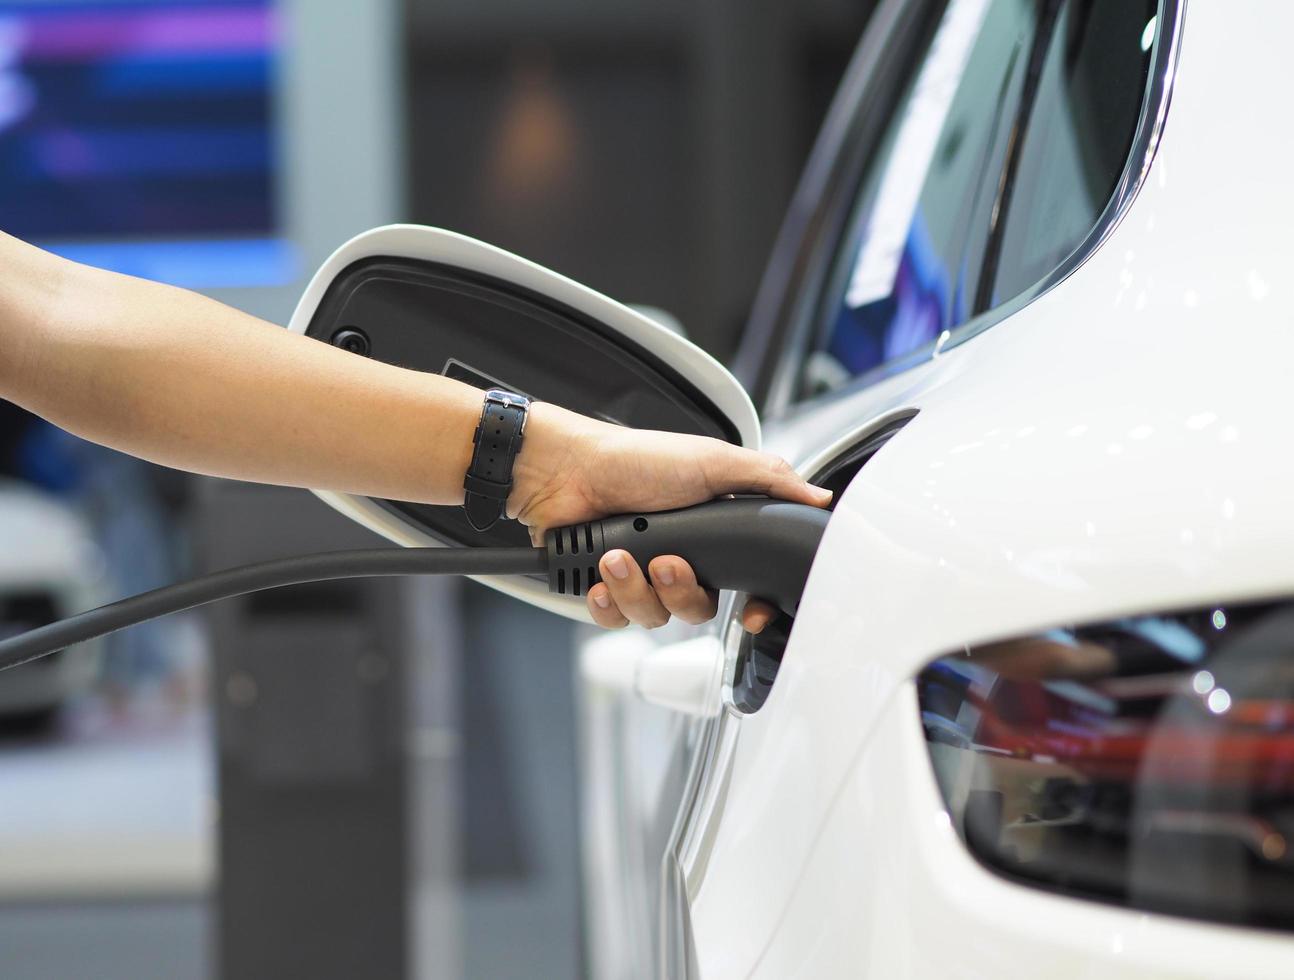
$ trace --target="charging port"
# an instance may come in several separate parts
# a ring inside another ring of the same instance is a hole
[[[781,613],[758,634],[744,634],[738,650],[732,685],[733,706],[746,713],[753,713],[763,706],[775,681],[794,620],[791,616]],[[912,412],[889,422],[870,432],[855,444],[821,467],[810,476],[810,482],[833,491],[832,508],[848,486],[870,459],[916,415]]]

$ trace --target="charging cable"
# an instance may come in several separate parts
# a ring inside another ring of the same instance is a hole
[[[546,575],[552,592],[580,597],[599,581],[598,564],[608,550],[624,549],[644,568],[655,556],[678,555],[690,563],[703,587],[734,589],[762,597],[793,616],[830,513],[817,508],[759,498],[739,498],[717,501],[672,511],[619,516],[547,531],[544,548],[476,548],[470,547],[390,548],[326,552],[240,566],[130,597],[0,641],[0,670],[26,663],[64,648],[153,618],[228,598],[272,588],[344,578],[413,575]]]

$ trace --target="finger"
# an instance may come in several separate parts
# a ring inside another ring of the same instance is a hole
[[[703,623],[713,618],[717,610],[717,594],[701,587],[697,582],[694,571],[686,561],[676,556],[660,556],[651,561],[648,571],[656,596],[668,612],[693,625]]]
[[[772,606],[758,599],[753,599],[748,601],[742,612],[742,624],[744,629],[751,634],[759,634],[777,615],[777,610]]]
[[[783,458],[769,453],[758,453],[734,448],[733,453],[711,464],[708,481],[713,496],[728,493],[757,493],[789,501],[826,508],[832,498],[831,491],[811,485]]]
[[[628,625],[629,621],[620,611],[611,596],[609,590],[605,584],[599,583],[589,590],[586,600],[590,614],[595,624],[601,627],[609,629],[619,629]]]
[[[650,629],[663,625],[669,620],[669,613],[660,602],[637,563],[628,553],[622,550],[613,550],[604,555],[599,566],[603,581],[608,588],[612,600],[623,616],[633,623]]]

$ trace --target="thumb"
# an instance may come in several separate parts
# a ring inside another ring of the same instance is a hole
[[[774,454],[735,448],[731,455],[716,461],[709,476],[710,489],[714,496],[733,493],[762,494],[775,498],[825,508],[832,499],[832,492],[810,484],[784,459]]]

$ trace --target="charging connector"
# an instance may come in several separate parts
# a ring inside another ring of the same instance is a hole
[[[644,570],[653,558],[675,554],[688,561],[703,587],[740,590],[767,600],[794,616],[830,513],[819,508],[762,498],[738,498],[717,501],[671,511],[620,516],[552,530],[546,536],[547,563],[550,591],[565,595],[584,596],[601,578],[597,568],[603,555],[619,548],[629,553]]]

